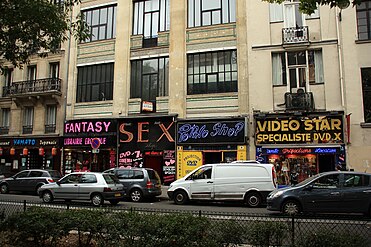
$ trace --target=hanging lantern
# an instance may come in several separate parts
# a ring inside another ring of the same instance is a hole
[[[0,146],[0,155],[4,154],[3,153],[3,150]]]
[[[52,156],[56,156],[57,154],[57,148],[52,148]]]
[[[15,148],[12,147],[10,150],[10,155],[15,155]]]
[[[26,146],[23,150],[23,154],[24,156],[28,155],[28,149]]]
[[[42,156],[44,155],[44,149],[45,148],[41,147],[39,149],[39,155]]]

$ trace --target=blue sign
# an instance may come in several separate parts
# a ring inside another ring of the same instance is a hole
[[[36,139],[13,139],[13,145],[15,146],[20,145],[25,146],[23,145],[35,146],[37,143]]]

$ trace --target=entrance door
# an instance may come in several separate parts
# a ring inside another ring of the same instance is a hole
[[[318,155],[318,162],[319,170],[320,174],[322,172],[331,171],[335,170],[335,159],[334,155]]]
[[[163,160],[162,156],[145,156],[144,159],[144,167],[148,168],[152,168],[153,169],[158,173],[161,178],[162,182],[163,180],[162,168]]]
[[[204,152],[204,164],[209,164],[218,163],[222,162],[222,152],[220,151],[216,151],[218,152]]]

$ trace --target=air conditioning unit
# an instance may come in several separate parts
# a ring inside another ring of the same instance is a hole
[[[286,93],[285,95],[285,99],[286,109],[289,110],[314,110],[314,102],[313,95],[310,91],[309,93]]]
[[[293,93],[305,93],[306,92],[306,88],[304,87],[300,87],[296,88],[292,88],[291,91]]]

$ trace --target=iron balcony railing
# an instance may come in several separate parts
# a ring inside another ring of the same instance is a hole
[[[4,126],[0,127],[0,135],[4,135],[9,133],[9,126]]]
[[[57,78],[43,78],[45,79],[40,79],[24,81],[14,82],[9,86],[4,86],[3,89],[3,97],[18,95],[24,94],[35,93],[56,92],[60,93],[61,91],[61,79]]]
[[[45,133],[55,133],[56,129],[56,125],[54,124],[45,124]]]
[[[23,126],[23,130],[22,133],[25,134],[32,134],[33,129],[33,125],[25,125],[27,126]]]
[[[314,100],[314,98],[312,92],[307,92],[305,93],[285,93],[285,99],[286,109],[289,110],[296,110],[311,111],[315,109]]]
[[[283,28],[282,31],[282,40],[283,44],[289,44],[304,43],[309,42],[309,31],[307,26],[303,26],[301,27],[295,27]]]

